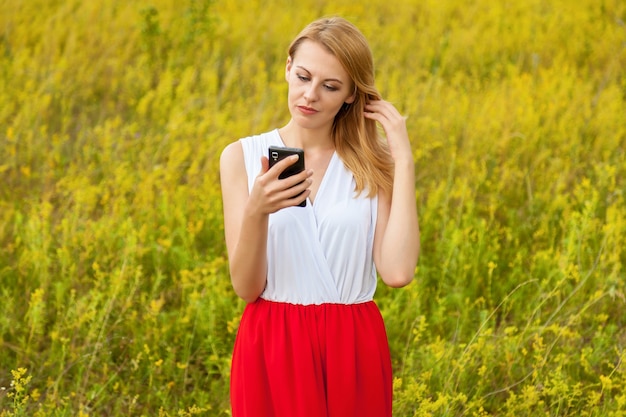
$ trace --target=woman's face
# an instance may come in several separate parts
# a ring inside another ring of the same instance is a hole
[[[294,56],[288,58],[286,68],[286,77],[289,87],[288,104],[292,119],[302,127],[311,129],[322,128],[330,128],[336,115],[344,103],[351,103],[355,100],[353,84],[348,74],[335,56],[318,43],[313,41],[305,40],[298,48]]]

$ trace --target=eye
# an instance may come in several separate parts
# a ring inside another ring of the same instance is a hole
[[[303,82],[307,82],[310,81],[310,78],[304,75],[296,74],[298,75],[296,75],[299,80]]]
[[[338,88],[332,85],[325,84],[324,87],[326,90],[331,91],[337,91],[338,89]]]

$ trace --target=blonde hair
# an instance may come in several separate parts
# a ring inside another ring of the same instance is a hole
[[[367,189],[369,198],[375,196],[380,189],[391,192],[393,181],[393,162],[386,141],[379,135],[375,121],[363,117],[364,107],[368,101],[382,99],[375,86],[373,58],[369,45],[363,34],[353,24],[342,18],[332,17],[319,19],[306,26],[289,46],[289,56],[293,59],[301,43],[306,40],[314,41],[322,45],[337,58],[349,75],[354,84],[355,94],[355,102],[343,106],[336,116],[334,121],[331,135],[338,155],[354,176],[358,194]]]

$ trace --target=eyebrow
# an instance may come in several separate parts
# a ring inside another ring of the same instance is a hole
[[[336,82],[340,84],[344,84],[343,81],[340,80],[335,78],[329,78],[324,80],[326,82],[331,81]],[[295,67],[305,71],[309,74],[311,74],[311,72],[307,69],[304,67],[300,65],[298,65]]]

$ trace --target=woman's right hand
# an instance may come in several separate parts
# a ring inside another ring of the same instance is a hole
[[[278,162],[269,169],[269,159],[264,156],[261,159],[261,170],[258,175],[252,188],[248,201],[249,210],[258,211],[263,214],[270,214],[287,207],[296,206],[308,197],[310,193],[312,170],[305,170],[297,174],[283,179],[279,179],[279,175],[287,168],[295,163],[298,159],[298,155],[292,155]]]
[[[267,265],[267,239],[269,215],[283,208],[297,205],[309,195],[312,171],[306,171],[285,179],[278,179],[281,172],[296,160],[287,158],[278,162],[270,170],[268,158],[263,157],[261,161],[261,169],[255,180],[252,190],[248,193],[248,180],[241,143],[237,141],[227,146],[222,153],[220,160],[220,175],[223,206],[225,237],[228,253],[231,279],[233,287],[238,296],[247,302],[254,302],[265,289]]]

